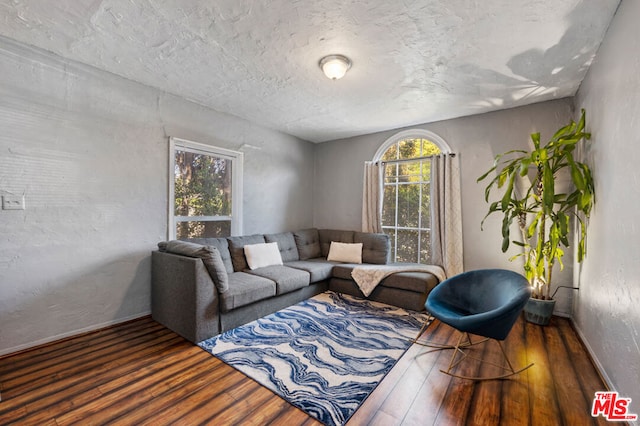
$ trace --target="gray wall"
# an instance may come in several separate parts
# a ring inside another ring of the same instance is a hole
[[[484,182],[476,184],[476,179],[490,168],[496,154],[512,149],[528,149],[530,134],[539,130],[543,139],[551,137],[555,131],[572,117],[572,99],[563,99],[528,106],[411,127],[429,130],[441,136],[460,157],[465,269],[500,267],[519,270],[519,265],[508,261],[509,256],[517,252],[517,247],[512,247],[507,255],[501,252],[500,220],[498,216],[488,219],[482,232],[480,225],[488,207],[484,200]],[[389,131],[320,144],[317,148],[316,163],[314,225],[320,228],[327,227],[350,229],[361,229],[363,162],[372,159],[377,149],[391,136],[406,129]],[[571,293],[559,294],[555,313],[569,315]],[[567,262],[565,270],[555,275],[557,285],[567,285],[571,283],[571,262]]]
[[[0,354],[150,313],[150,252],[167,234],[168,176],[168,136],[174,136],[245,152],[244,177],[244,233],[274,232],[311,226],[313,203],[312,194],[314,146],[309,143],[200,106],[110,74],[62,60],[49,54],[0,38],[0,194],[26,194],[26,211],[0,211]]]
[[[626,397],[632,398],[632,412],[640,414],[640,249],[640,226],[639,221],[640,199],[640,64],[637,53],[640,46],[640,28],[636,19],[640,16],[640,2],[623,0],[594,62],[580,88],[576,100],[577,107],[586,109],[592,137],[587,154],[588,161],[592,164],[597,194],[597,202],[589,225],[588,254],[581,270],[576,269],[576,278],[581,288],[575,302],[574,320],[616,390]]]

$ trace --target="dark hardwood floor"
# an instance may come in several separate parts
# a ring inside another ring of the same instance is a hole
[[[73,424],[156,425],[188,425],[201,424],[224,425],[315,425],[319,423],[258,384],[147,317],[0,358],[0,424],[59,425]],[[594,392],[606,388],[568,320],[554,317],[550,326],[540,327],[519,321],[505,342],[508,351],[519,366],[534,361],[534,367],[509,380],[474,383],[449,377],[438,371],[448,364],[450,351],[430,352],[423,346],[413,345],[349,421],[348,425],[577,425],[606,424],[602,418],[594,419],[589,415]],[[421,339],[453,343],[454,335],[452,329],[435,321]],[[491,374],[493,368],[470,363],[459,367],[466,374],[482,373]],[[497,346],[480,345],[477,350],[490,357],[498,356]]]

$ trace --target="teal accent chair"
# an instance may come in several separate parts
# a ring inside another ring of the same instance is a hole
[[[435,318],[459,331],[460,335],[456,345],[438,345],[437,349],[453,349],[453,354],[447,370],[440,370],[446,374],[463,379],[476,380],[502,379],[519,373],[531,367],[533,363],[516,371],[508,358],[502,343],[506,338],[520,315],[531,294],[531,286],[525,277],[518,273],[502,269],[484,269],[470,271],[454,276],[442,282],[431,291],[425,303],[426,310]],[[500,373],[483,377],[454,373],[455,369],[466,358],[473,358],[483,362],[487,362],[501,369]],[[497,341],[504,359],[501,363],[497,363],[471,356],[469,347],[491,340]],[[480,341],[472,342],[470,334],[483,337]]]

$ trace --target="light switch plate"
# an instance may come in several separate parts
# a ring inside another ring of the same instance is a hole
[[[2,195],[2,210],[25,210],[25,199],[24,195]]]

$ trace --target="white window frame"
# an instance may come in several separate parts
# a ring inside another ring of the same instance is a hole
[[[172,240],[176,238],[176,227],[177,223],[187,221],[216,221],[231,220],[231,236],[242,235],[243,231],[242,215],[243,179],[243,169],[244,155],[242,152],[230,150],[175,137],[169,137],[169,174],[168,239]],[[230,160],[232,164],[231,189],[231,216],[175,216],[175,156],[176,148],[182,150],[193,153],[207,155]]]
[[[435,144],[440,150],[442,154],[449,154],[452,152],[448,144],[438,135],[430,131],[423,129],[409,129],[395,134],[389,138],[379,147],[374,156],[373,162],[382,162],[382,158],[386,152],[390,147],[403,140],[410,139],[425,139]],[[394,262],[397,258],[397,253],[398,231],[407,230],[415,230],[419,231],[426,230],[431,230],[431,222],[428,228],[423,226],[422,221],[422,216],[420,216],[417,228],[409,227],[401,227],[397,225],[398,205],[398,191],[396,191],[396,205],[395,207],[396,217],[394,226],[383,226],[382,229],[395,229],[394,251],[392,254]],[[415,162],[426,161],[428,160],[418,158],[414,159],[405,159],[397,161],[391,161],[385,162],[390,164],[415,161]],[[417,258],[414,262],[421,263],[421,252],[420,239],[418,239]],[[381,196],[384,196],[384,190],[385,184],[383,180],[381,183]],[[420,189],[420,199],[422,199],[422,189]],[[396,187],[405,183],[396,183]],[[425,183],[421,180],[420,184]],[[434,217],[432,212],[431,217]]]

